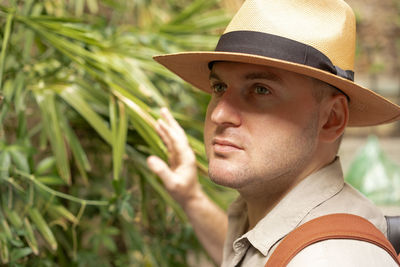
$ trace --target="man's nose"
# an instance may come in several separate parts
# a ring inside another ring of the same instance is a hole
[[[234,95],[229,90],[223,94],[218,100],[215,105],[211,113],[211,121],[219,125],[224,125],[239,126],[241,123],[241,119],[238,101]]]

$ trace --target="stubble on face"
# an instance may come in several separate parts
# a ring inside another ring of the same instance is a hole
[[[252,149],[258,150],[252,155],[262,155],[255,158],[250,156],[243,160],[233,161],[220,155],[213,155],[209,157],[209,168],[208,173],[211,180],[217,184],[239,190],[247,188],[261,189],[274,183],[276,187],[279,183],[284,187],[297,177],[311,159],[316,145],[316,140],[318,133],[318,126],[319,118],[318,113],[313,113],[306,126],[294,136],[283,136],[267,137],[269,145],[264,147],[262,144],[250,144]]]

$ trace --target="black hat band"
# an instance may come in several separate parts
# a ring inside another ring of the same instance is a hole
[[[334,65],[328,57],[318,50],[311,46],[283,37],[265,33],[252,31],[234,31],[222,35],[215,50],[219,52],[230,52],[250,54],[273,58],[290,62],[301,64],[329,72],[340,77],[353,81],[354,81],[354,72],[350,70],[344,70]],[[212,67],[212,61],[209,66]]]

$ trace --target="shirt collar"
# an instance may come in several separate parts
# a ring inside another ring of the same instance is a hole
[[[246,239],[261,253],[266,256],[275,243],[276,243],[299,225],[310,211],[335,195],[340,192],[344,185],[344,181],[340,161],[337,157],[335,161],[304,179],[283,198],[262,220],[260,220],[254,228],[243,235],[234,242],[234,245],[241,240]],[[244,200],[240,198],[232,204],[230,209],[231,215],[236,214],[240,208],[243,216],[243,206]]]

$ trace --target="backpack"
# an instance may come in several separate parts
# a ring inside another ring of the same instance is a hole
[[[287,265],[294,256],[307,246],[320,241],[331,239],[350,239],[364,241],[374,244],[387,251],[400,266],[400,255],[398,256],[394,248],[388,239],[384,236],[382,232],[375,227],[372,223],[362,217],[350,214],[339,213],[322,216],[312,220],[298,227],[285,237],[277,247],[270,257],[264,267],[283,267]],[[388,235],[390,236],[391,226],[390,228],[391,219],[400,219],[395,217],[387,217],[388,225]]]

